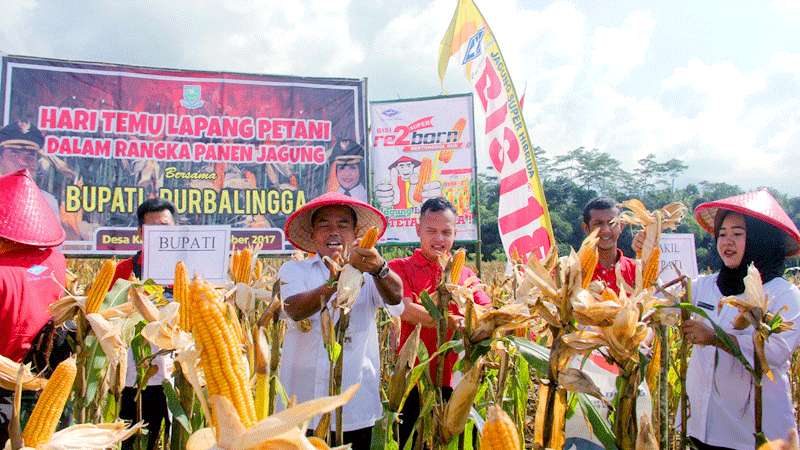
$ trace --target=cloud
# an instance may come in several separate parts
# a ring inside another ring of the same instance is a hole
[[[701,31],[703,24],[686,24],[678,9],[617,6],[597,11],[570,1],[554,1],[540,6],[519,0],[478,1],[500,45],[519,93],[526,91],[525,115],[533,141],[551,154],[561,154],[580,146],[611,152],[629,170],[646,154],[655,153],[658,159],[681,158],[691,167],[679,182],[726,181],[748,188],[766,184],[797,195],[795,154],[800,147],[800,48],[788,39],[771,41],[773,47],[760,49],[757,57],[736,48],[707,50],[679,47],[671,39]],[[232,1],[112,2],[89,0],[79,3],[5,0],[0,18],[0,48],[8,53],[164,67],[317,76],[368,77],[370,100],[426,96],[441,93],[436,73],[438,46],[456,5],[452,0],[409,0],[401,6],[389,0]],[[800,13],[798,0],[774,0],[759,12],[779,19]],[[448,92],[469,92],[470,88],[458,67],[452,64],[444,84]],[[476,135],[481,136],[481,116],[476,114]],[[675,24],[688,27],[685,33],[674,33]],[[479,166],[485,166],[488,159],[479,152]],[[731,29],[732,36],[742,36],[742,30]]]

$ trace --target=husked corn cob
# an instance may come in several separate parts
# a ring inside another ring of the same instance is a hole
[[[594,274],[595,269],[599,260],[599,254],[596,246],[598,241],[598,232],[596,229],[585,238],[577,254],[580,264],[582,276],[582,287],[586,288],[590,283]]]
[[[449,280],[451,284],[456,284],[459,282],[462,269],[464,268],[466,257],[466,252],[464,248],[457,250],[453,256],[453,260],[451,266],[450,276],[450,280]]]
[[[377,241],[378,237],[378,231],[377,227],[373,226],[367,230],[363,236],[360,241],[359,247],[363,249],[368,249],[374,247]]]
[[[643,286],[646,288],[652,286],[656,282],[660,266],[660,259],[661,251],[659,246],[655,246],[652,251],[642,270],[642,274]]]
[[[23,439],[26,447],[36,447],[40,444],[48,442],[54,433],[66,403],[69,397],[76,376],[77,370],[74,358],[68,358],[57,366],[36,404],[29,420],[22,434]]]
[[[189,298],[189,282],[187,270],[183,261],[179,261],[176,265],[173,289],[173,298],[180,304],[179,313],[179,324],[180,328],[186,331],[191,331],[191,314]]]
[[[117,263],[114,258],[105,260],[90,287],[87,293],[86,306],[86,314],[98,312],[103,301],[110,287],[116,269]]]
[[[416,202],[421,203],[422,201],[422,192],[425,184],[426,184],[431,180],[432,172],[432,160],[429,158],[423,158],[420,168],[418,181],[414,192],[413,197]]]
[[[190,285],[190,296],[193,307],[193,333],[201,352],[201,366],[204,370],[209,395],[219,395],[227,397],[233,404],[244,426],[248,428],[254,424],[256,417],[254,403],[248,384],[248,374],[242,357],[241,344],[233,325],[227,318],[227,312],[219,294],[212,286],[196,276]]]
[[[507,414],[501,407],[492,404],[487,411],[487,420],[481,434],[480,444],[482,450],[511,450],[520,448],[520,441],[516,426]]]

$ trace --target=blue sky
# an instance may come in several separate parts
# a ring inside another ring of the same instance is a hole
[[[728,1],[562,1],[476,0],[500,43],[518,90],[527,89],[525,116],[534,142],[555,155],[580,146],[611,152],[628,169],[649,152],[661,159],[681,158],[691,167],[678,182],[725,181],[746,187],[771,186],[798,196],[797,170],[800,136],[800,0]],[[455,8],[455,0],[398,2],[385,0],[232,1],[218,2],[208,0],[153,2],[4,0],[0,22],[0,49],[6,53],[154,66],[317,76],[368,77],[370,100],[434,95],[441,92],[436,74],[437,46]],[[469,88],[463,76],[452,66],[444,83],[449,92],[466,92]]]

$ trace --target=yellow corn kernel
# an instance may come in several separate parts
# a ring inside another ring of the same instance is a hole
[[[116,260],[112,258],[104,261],[94,280],[88,290],[86,302],[86,314],[98,312],[103,301],[110,287],[113,277],[115,273],[117,264]]]
[[[190,296],[193,307],[193,333],[201,353],[200,357],[206,380],[209,395],[221,395],[227,397],[233,404],[244,426],[249,429],[256,421],[254,402],[248,383],[248,375],[241,349],[241,340],[237,337],[233,324],[227,319],[227,311],[219,293],[210,284],[195,276],[190,286]]]
[[[359,247],[365,249],[369,249],[374,247],[377,241],[378,237],[378,231],[377,227],[373,226],[367,230],[363,236],[360,241]]]
[[[660,257],[661,251],[659,246],[655,246],[647,261],[644,266],[642,273],[643,286],[646,288],[652,286],[657,280],[660,263]]]
[[[77,371],[74,358],[68,358],[57,366],[36,404],[29,420],[22,434],[23,440],[26,447],[35,447],[49,441],[56,429],[66,403],[70,395]]]
[[[431,180],[432,172],[432,160],[429,158],[423,158],[420,168],[419,172],[419,176],[413,196],[414,200],[418,203],[422,203],[422,192],[425,185]]]
[[[189,298],[189,282],[188,275],[185,264],[181,260],[176,264],[173,288],[173,298],[180,304],[179,313],[179,325],[181,329],[190,332],[191,330],[191,312]]]
[[[466,250],[462,248],[456,251],[453,257],[450,274],[450,284],[456,284],[460,281],[461,272],[465,265],[466,255]]]
[[[520,441],[516,426],[507,414],[499,406],[493,405],[488,408],[487,413],[487,420],[482,431],[480,442],[482,450],[511,450],[520,448]]]

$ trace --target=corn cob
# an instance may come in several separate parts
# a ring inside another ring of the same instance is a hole
[[[105,260],[87,292],[85,313],[88,314],[98,312],[103,301],[110,287],[113,277],[115,273],[117,264],[114,258]]]
[[[77,371],[74,358],[69,358],[57,366],[36,404],[29,420],[22,434],[23,439],[26,447],[35,447],[49,441],[56,429],[66,403],[70,395]]]
[[[451,284],[458,284],[461,276],[461,272],[465,265],[466,253],[465,249],[461,249],[457,250],[453,256],[450,273],[449,275],[450,279],[449,280]]]
[[[659,246],[655,246],[643,268],[642,275],[643,286],[647,288],[653,285],[657,279],[660,266],[660,259],[661,251]]]
[[[254,272],[254,279],[256,280],[260,280],[263,274],[263,262],[262,260],[257,258],[256,261]]]
[[[256,347],[255,358],[255,371],[256,385],[255,402],[256,418],[260,421],[267,417],[269,408],[268,401],[269,381],[267,360],[269,352],[268,344],[262,327],[256,327],[254,330],[254,342]]]
[[[419,172],[419,176],[413,196],[414,200],[418,203],[422,203],[422,192],[425,185],[431,180],[432,172],[432,160],[429,158],[423,158]]]
[[[369,249],[374,247],[377,241],[378,237],[378,231],[377,227],[373,226],[367,230],[363,236],[360,241],[359,247],[363,249]]]
[[[451,160],[455,150],[451,149],[446,149],[439,152],[438,159],[442,162],[446,164]],[[453,127],[453,131],[458,131],[458,137],[460,138],[462,134],[466,124],[465,118],[460,118]]]
[[[189,298],[189,280],[185,265],[181,260],[176,264],[173,291],[173,298],[180,304],[179,313],[179,324],[180,328],[188,332],[191,332],[191,314]]]
[[[308,438],[309,443],[316,449],[323,450],[329,450],[330,448],[323,440],[318,437],[314,436],[312,436]]]
[[[598,241],[598,230],[595,230],[585,238],[577,254],[580,264],[582,275],[582,287],[586,288],[590,283],[599,260],[599,254],[596,246]]]
[[[227,312],[219,294],[210,284],[196,277],[190,285],[190,294],[191,302],[194,307],[193,316],[193,333],[201,352],[201,365],[205,374],[209,395],[219,395],[227,397],[234,405],[243,425],[248,428],[254,424],[256,416],[252,395],[249,389],[247,372],[241,352],[241,340],[237,337],[233,324],[226,318]]]
[[[520,448],[520,441],[516,426],[507,414],[501,407],[495,405],[488,407],[487,414],[487,420],[481,434],[480,444],[482,450],[511,450]]]

